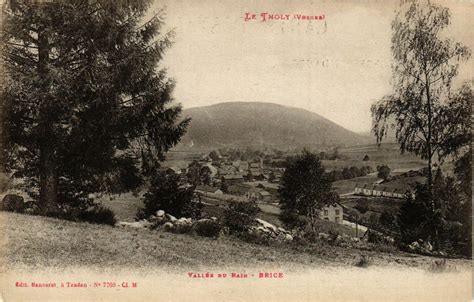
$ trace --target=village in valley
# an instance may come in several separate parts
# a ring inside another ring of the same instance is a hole
[[[402,201],[408,195],[413,195],[415,185],[426,181],[423,171],[423,162],[409,155],[400,157],[395,144],[388,144],[380,147],[374,144],[341,148],[331,148],[325,151],[315,151],[327,165],[326,173],[339,197],[337,202],[328,201],[319,211],[319,218],[327,225],[326,229],[331,231],[337,223],[337,229],[345,236],[349,235],[357,240],[366,238],[369,230],[376,231],[385,227],[379,223],[381,215],[383,220],[387,216],[395,216]],[[277,218],[280,213],[279,192],[279,184],[289,160],[302,150],[283,151],[270,148],[243,148],[222,148],[201,153],[180,150],[169,153],[170,160],[166,161],[161,169],[179,176],[181,185],[185,187],[194,187],[195,194],[204,205],[204,210],[219,215],[230,202],[252,202],[257,203],[265,220],[261,219],[262,225],[281,228],[282,222]],[[395,155],[396,161],[392,160],[394,169],[370,159],[369,154],[363,154],[364,150],[370,154],[380,158],[388,150]],[[411,161],[412,168],[407,168],[405,161]],[[323,238],[329,234],[320,233]],[[338,150],[349,151],[344,153]]]

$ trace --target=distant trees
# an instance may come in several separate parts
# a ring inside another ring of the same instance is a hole
[[[213,150],[209,153],[209,157],[213,160],[211,161],[218,161],[219,159],[219,154],[214,150]]]
[[[331,182],[333,182],[344,179],[343,175],[341,170],[334,170],[327,173],[328,177],[328,180]]]
[[[364,166],[359,168],[355,166],[351,166],[350,168],[346,167],[341,170],[333,170],[327,173],[329,182],[333,182],[344,179],[350,179],[367,175],[369,173],[371,173],[372,169],[370,166]]]
[[[440,164],[446,156],[456,153],[470,143],[471,107],[473,95],[469,85],[465,85],[456,92],[452,91],[452,82],[457,73],[459,63],[469,58],[471,53],[469,49],[444,37],[442,32],[450,23],[450,14],[448,9],[429,2],[425,3],[412,2],[407,9],[398,13],[392,24],[392,54],[395,62],[393,70],[393,93],[372,106],[373,130],[379,143],[383,140],[389,128],[395,128],[395,133],[401,152],[409,151],[414,153],[427,161],[427,197],[431,202],[431,221],[435,220],[442,205],[436,204],[433,194],[433,182],[432,167],[435,154]],[[434,222],[431,237],[437,247],[438,237],[438,227]]]
[[[319,155],[320,159],[323,160],[327,158],[327,156],[326,152],[322,151],[321,151]]]
[[[378,166],[377,167],[377,177],[384,179],[382,180],[387,180],[389,178],[391,170],[387,165],[380,165]]]
[[[85,211],[91,204],[90,193],[129,191],[141,184],[141,180],[156,171],[166,152],[177,143],[185,132],[189,120],[177,121],[182,108],[172,105],[173,81],[167,79],[165,71],[157,68],[166,49],[171,45],[170,35],[161,31],[163,20],[161,12],[146,22],[142,22],[150,2],[145,0],[129,1],[77,1],[10,1],[3,11],[2,46],[6,80],[3,97],[6,118],[2,120],[6,138],[6,168],[25,180],[32,196],[39,206],[42,214],[55,215],[59,212]]]
[[[342,175],[343,179],[349,179],[354,178],[354,175],[349,168],[345,167],[342,171]]]
[[[229,193],[229,186],[225,180],[223,178],[220,185],[220,190],[225,194]]]
[[[246,176],[246,180],[249,181],[253,181],[254,177],[251,171],[249,170]]]
[[[306,217],[313,230],[315,229],[315,223],[318,218],[319,210],[328,202],[336,201],[338,197],[337,194],[331,191],[331,184],[318,156],[305,150],[302,154],[298,155],[287,167],[281,181],[279,189],[281,211],[280,218],[288,227],[297,227],[306,224],[300,217]]]

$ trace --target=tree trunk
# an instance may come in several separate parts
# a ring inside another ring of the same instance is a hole
[[[431,201],[431,208],[432,214],[434,219],[437,206],[433,195],[433,186],[432,163],[432,159],[433,155],[432,148],[432,118],[433,120],[432,111],[432,103],[429,84],[429,78],[425,68],[426,92],[428,112],[428,133],[426,143],[427,143],[428,161],[428,185],[429,193]],[[439,245],[438,226],[436,225],[436,221],[434,221],[433,228],[433,239],[434,247],[437,251],[439,249]]]
[[[40,137],[40,144],[39,148],[40,153],[39,170],[39,206],[43,215],[49,215],[54,214],[57,210],[58,179],[53,127],[53,118],[51,110],[51,105],[52,101],[49,92],[51,83],[49,77],[48,70],[50,46],[49,43],[48,32],[44,26],[40,26],[38,33],[38,72],[43,80],[41,89],[42,93],[40,97],[41,102],[39,115],[40,119],[39,125]]]
[[[57,167],[54,152],[54,147],[46,141],[40,149],[40,203],[39,205],[43,214],[48,215],[57,212],[57,206],[58,182]]]

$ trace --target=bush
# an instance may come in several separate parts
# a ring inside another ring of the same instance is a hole
[[[429,266],[428,271],[432,273],[436,273],[451,272],[456,271],[456,268],[454,267],[448,267],[447,262],[446,264],[446,259],[441,259],[443,260],[436,260]]]
[[[25,211],[26,205],[25,205],[23,197],[22,197],[18,195],[11,194],[9,194],[5,196],[1,202],[0,207],[1,210],[6,211],[13,212],[22,213]]]
[[[195,223],[195,229],[196,233],[200,236],[206,237],[217,238],[219,235],[222,229],[222,225],[218,222],[213,220],[202,220]]]
[[[266,246],[270,245],[271,241],[271,239],[263,234],[257,231],[253,231],[249,230],[250,231],[240,233],[238,236],[240,239],[248,243],[256,244],[261,245],[266,245]]]
[[[389,178],[391,170],[387,165],[380,165],[382,166],[377,166],[377,177],[381,178],[385,180]]]
[[[200,218],[201,210],[203,206],[195,197],[193,188],[186,188],[180,185],[180,177],[173,172],[167,171],[168,172],[158,171],[152,178],[149,190],[148,192],[144,194],[144,208],[137,213],[137,218],[146,218],[156,213],[157,210],[163,210],[167,213],[172,215],[178,218],[183,217],[189,217],[195,219]]]
[[[255,202],[231,202],[231,203],[224,213],[224,225],[228,227],[230,232],[244,232],[248,230],[250,226],[254,225],[256,216],[260,209]]]
[[[354,207],[359,213],[364,214],[369,210],[368,202],[365,200],[359,200],[357,205]]]
[[[97,224],[104,224],[113,226],[115,225],[117,221],[113,212],[113,211],[105,207],[101,206],[97,206],[90,209],[89,209],[79,214],[79,220]]]
[[[291,210],[287,209],[282,209],[279,216],[281,222],[283,222],[285,226],[291,229],[299,229],[304,228],[307,224],[308,223],[307,219],[303,216],[298,215],[298,214]]]
[[[330,241],[335,242],[339,236],[339,232],[338,232],[335,230],[331,230],[330,229],[329,234]]]
[[[362,255],[354,264],[354,266],[364,268],[368,267],[370,264],[370,260],[368,256],[364,255]]]

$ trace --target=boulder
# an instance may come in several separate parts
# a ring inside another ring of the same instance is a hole
[[[330,239],[330,235],[325,233],[318,233],[318,237],[319,239],[328,240]]]
[[[149,221],[145,220],[139,220],[141,221],[133,222],[120,222],[117,224],[118,226],[136,228],[147,228],[151,226],[152,225]]]
[[[206,223],[211,221],[215,221],[215,220],[207,218],[204,218],[197,220],[197,223]]]
[[[25,209],[25,205],[23,197],[18,195],[12,194],[7,194],[3,199],[0,205],[1,209],[1,210],[14,212],[23,213]]]
[[[158,217],[162,217],[165,216],[165,211],[161,210],[159,210],[156,212],[156,216]]]
[[[174,224],[179,225],[192,225],[192,220],[189,218],[185,218],[183,217],[179,219],[174,222]]]
[[[177,221],[177,218],[169,214],[165,214],[165,216],[169,221],[173,222]]]
[[[420,248],[420,244],[416,241],[412,242],[408,247],[410,250],[414,251],[418,251]]]
[[[174,229],[174,227],[175,227],[173,223],[169,222],[166,222],[163,226],[165,230],[169,231]]]
[[[427,243],[426,241],[423,245],[423,248],[430,252],[434,249],[433,248],[431,244],[429,244],[431,243],[427,241]]]
[[[271,229],[270,231],[269,229],[262,226],[259,226],[254,229],[260,232],[267,233],[271,233]]]
[[[255,219],[256,221],[264,227],[268,229],[269,229],[274,232],[278,232],[277,227],[270,223],[261,219],[257,219],[259,218]]]
[[[158,217],[154,215],[151,215],[148,219],[148,221],[154,224],[159,224],[165,222],[165,217],[163,216]]]
[[[281,227],[279,227],[276,229],[280,232],[284,232],[283,233],[289,234],[290,232]]]

